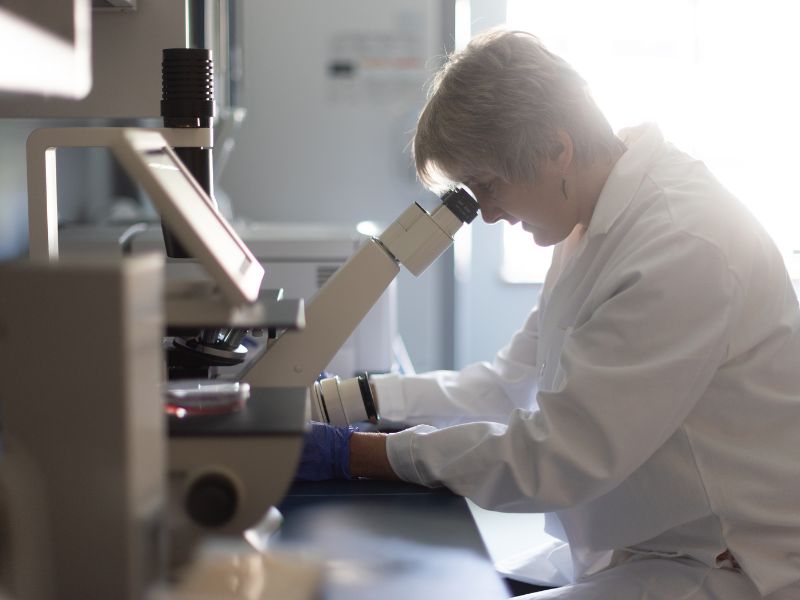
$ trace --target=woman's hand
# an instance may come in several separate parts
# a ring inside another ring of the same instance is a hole
[[[392,469],[386,451],[386,434],[378,433],[360,433],[353,427],[337,427],[322,423],[312,421],[305,435],[305,441],[295,480],[300,481],[318,481],[334,479],[350,479],[354,477],[365,477],[389,480],[399,479]]]

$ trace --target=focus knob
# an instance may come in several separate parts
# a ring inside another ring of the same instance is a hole
[[[186,510],[190,517],[197,523],[206,527],[219,527],[229,522],[235,515],[238,504],[238,491],[233,481],[227,476],[220,474],[208,474],[200,477],[191,484],[186,497]]]

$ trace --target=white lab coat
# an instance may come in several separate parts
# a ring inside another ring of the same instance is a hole
[[[667,144],[656,127],[649,124],[626,132],[628,149],[615,166],[604,187],[588,227],[557,246],[539,306],[492,363],[473,364],[459,372],[439,372],[407,377],[390,375],[374,379],[382,414],[391,420],[438,425],[441,429],[423,425],[388,436],[387,451],[392,467],[402,479],[426,485],[444,485],[489,509],[516,512],[549,512],[549,532],[570,542],[576,581],[610,581],[644,558],[669,557],[649,564],[678,564],[681,556],[697,567],[697,599],[717,597],[701,588],[711,569],[734,573],[720,556],[728,550],[742,568],[742,599],[771,595],[800,598],[800,533],[800,311],[780,253],[754,218],[696,161]],[[648,592],[658,599],[658,580],[656,576]],[[612,583],[612,593],[623,599],[622,587]]]

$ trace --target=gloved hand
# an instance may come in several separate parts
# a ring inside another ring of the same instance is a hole
[[[336,427],[323,423],[311,421],[309,430],[305,434],[304,445],[299,466],[295,476],[295,481],[318,481],[330,479],[351,479],[349,465],[350,438],[356,427]]]

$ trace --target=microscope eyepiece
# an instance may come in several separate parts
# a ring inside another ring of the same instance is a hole
[[[199,48],[172,48],[162,50],[162,90],[161,111],[166,127],[208,127],[214,114],[213,64],[211,50]]]
[[[477,217],[479,206],[477,202],[464,188],[459,187],[447,191],[441,197],[442,203],[457,217],[464,223],[470,223]]]
[[[200,48],[169,48],[162,51],[162,91],[161,110],[164,126],[168,128],[211,128],[213,124],[214,104],[213,64],[211,50]],[[216,208],[216,203],[213,186],[213,164],[211,147],[175,147],[175,152],[200,185],[208,195]],[[190,254],[166,226],[161,223],[167,255],[174,258],[189,258]]]

